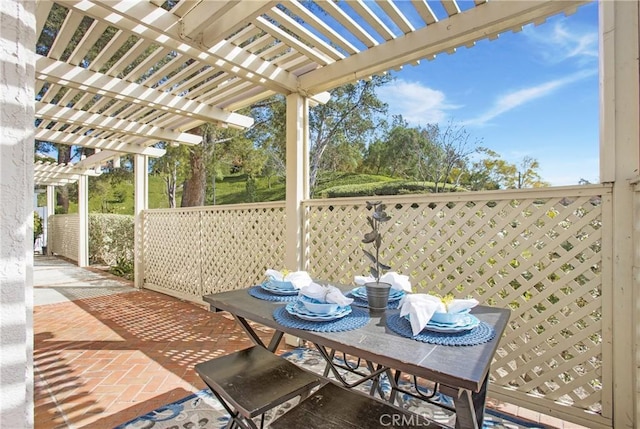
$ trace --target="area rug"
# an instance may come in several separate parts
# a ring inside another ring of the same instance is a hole
[[[223,428],[228,422],[228,416],[222,406],[213,396],[209,390],[205,389],[148,413],[116,427],[115,429],[215,429]],[[401,395],[404,407],[427,418],[452,427],[455,423],[455,417],[452,412],[407,395]],[[483,429],[548,429],[548,427],[534,423],[486,408]],[[324,362],[319,353],[314,350],[304,347],[299,347],[282,355],[289,360],[316,373],[322,374],[324,367]],[[265,417],[265,428],[274,419],[281,415],[297,403],[297,398],[270,411]],[[428,385],[417,387],[424,394],[433,394],[432,400],[445,405],[453,405],[452,399],[447,396],[431,392]],[[400,387],[415,392],[414,383],[410,380],[400,380]],[[391,387],[389,382],[384,376],[380,383],[382,389],[385,393],[389,392]],[[370,382],[361,384],[357,389],[368,392],[371,386]],[[353,380],[352,375],[344,373],[345,378]],[[352,365],[358,363],[345,356]],[[258,425],[260,420],[255,420]]]

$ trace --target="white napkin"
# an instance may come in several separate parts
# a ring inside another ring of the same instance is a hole
[[[381,276],[380,281],[391,284],[392,289],[401,290],[410,293],[412,292],[411,283],[408,276],[399,274],[395,272],[387,272]],[[374,282],[377,280],[371,276],[354,276],[354,282],[359,285],[363,285],[368,282]]]
[[[299,271],[291,272],[285,275],[284,275],[279,271],[271,269],[267,269],[265,273],[267,277],[277,281],[290,281],[295,289],[299,289],[303,287],[312,283],[312,279],[310,275],[305,271]]]
[[[321,285],[313,282],[301,288],[300,289],[300,293],[305,296],[319,301],[325,303],[334,303],[340,306],[345,306],[352,303],[354,299],[344,296],[343,294],[337,287],[329,285],[327,286]]]
[[[435,312],[441,312],[456,313],[476,306],[479,302],[474,299],[455,299],[449,303],[446,307],[439,297],[427,294],[407,294],[401,300],[399,304],[400,308],[400,316],[409,315],[413,335],[420,333],[428,323]]]

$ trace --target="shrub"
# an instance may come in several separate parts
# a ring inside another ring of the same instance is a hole
[[[89,258],[91,263],[102,263],[112,266],[123,266],[127,265],[127,260],[132,266],[134,258],[134,217],[130,215],[102,214],[91,213],[89,216]]]

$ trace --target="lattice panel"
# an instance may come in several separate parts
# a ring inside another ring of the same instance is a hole
[[[264,278],[265,270],[269,268],[280,269],[284,266],[285,247],[284,242],[285,214],[283,205],[263,207],[244,207],[208,212],[203,212],[203,231],[204,235],[203,252],[203,290],[205,294],[241,288],[260,283]]]
[[[48,251],[74,261],[78,261],[79,224],[79,218],[78,214],[61,214],[48,217],[48,240],[47,238]]]
[[[149,283],[157,287],[177,292],[182,295],[192,296],[198,298],[202,296],[201,280],[201,249],[202,237],[201,216],[198,211],[181,210],[177,209],[169,211],[153,211],[145,212],[143,234],[145,283]]]
[[[602,194],[609,194],[609,188],[597,187],[557,190],[454,194],[414,197],[383,197],[393,221],[383,225],[384,235],[382,259],[399,272],[410,275],[415,291],[443,294],[453,293],[457,297],[473,296],[483,303],[512,309],[511,319],[500,350],[492,367],[492,383],[522,394],[535,396],[550,403],[561,403],[578,409],[601,412],[602,362],[602,294],[601,263]],[[307,201],[308,221],[307,231],[308,269],[316,275],[339,282],[352,283],[354,274],[367,274],[368,264],[362,252],[361,236],[367,230],[365,201],[361,199]]]
[[[266,203],[262,204],[225,206],[221,208],[204,207],[184,209],[156,210],[145,210],[143,234],[145,282],[172,294],[200,302],[202,296],[211,293],[245,287],[262,282],[266,268],[282,268],[284,264],[284,230],[285,224],[284,203]]]

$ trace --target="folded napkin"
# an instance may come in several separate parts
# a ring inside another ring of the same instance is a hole
[[[267,269],[265,273],[267,277],[277,281],[290,281],[295,289],[299,289],[303,287],[312,283],[312,279],[309,274],[305,271],[300,271],[290,272],[284,275],[279,271],[271,269]]]
[[[334,303],[340,306],[345,306],[352,303],[354,299],[344,296],[343,294],[337,287],[329,285],[321,285],[313,282],[301,288],[300,289],[300,293],[305,296],[316,300],[322,303]]]
[[[450,313],[457,313],[475,307],[479,302],[474,299],[454,299],[445,306],[439,297],[427,294],[407,294],[401,300],[399,304],[400,310],[400,316],[404,316],[409,315],[413,336],[421,332],[430,320],[435,312]]]
[[[408,276],[399,274],[395,272],[388,272],[381,276],[380,281],[381,282],[387,283],[391,284],[392,289],[396,289],[404,291],[410,293],[412,292],[411,283]],[[363,285],[369,282],[374,282],[377,280],[371,276],[354,276],[354,282],[359,285]]]

